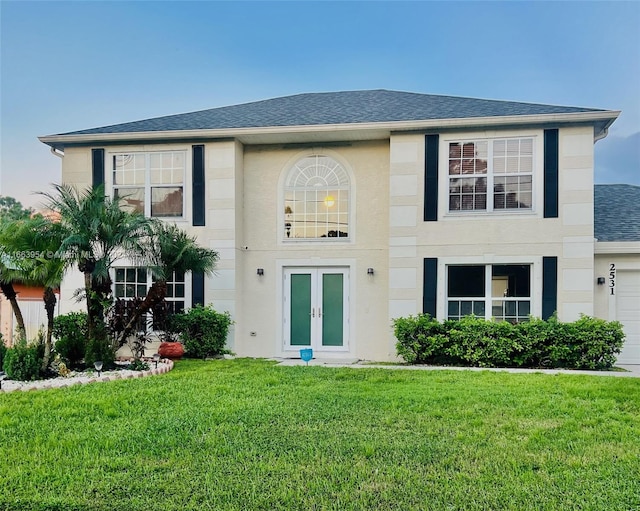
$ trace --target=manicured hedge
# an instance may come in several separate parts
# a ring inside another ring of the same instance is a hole
[[[472,316],[465,317],[460,320],[440,322],[425,314],[393,320],[397,354],[412,364],[452,365],[486,367],[507,367],[597,369],[607,369],[613,366],[623,344],[624,334],[620,323],[584,316],[575,322],[567,323],[559,322],[555,317],[545,321],[535,318],[516,324],[491,321]]]

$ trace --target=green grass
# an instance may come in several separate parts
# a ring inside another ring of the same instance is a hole
[[[0,510],[272,510],[371,509],[392,510],[640,510],[640,380],[630,378],[454,371],[425,371],[276,366],[267,361],[237,360],[233,361],[182,361],[167,375],[54,390],[0,394]]]

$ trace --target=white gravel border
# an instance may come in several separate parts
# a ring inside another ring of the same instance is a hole
[[[0,393],[6,393],[16,391],[26,391],[69,387],[73,385],[112,381],[124,379],[133,379],[147,376],[163,374],[172,370],[174,366],[174,362],[169,359],[163,359],[158,362],[157,370],[153,361],[147,362],[152,369],[141,371],[137,371],[125,369],[116,371],[102,371],[99,378],[96,373],[87,374],[83,372],[73,376],[65,377],[59,377],[45,380],[25,381],[3,380],[1,383],[1,387]]]

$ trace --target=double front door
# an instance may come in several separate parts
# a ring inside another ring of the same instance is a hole
[[[340,267],[320,267],[318,268],[286,268],[284,272],[284,320],[285,348],[292,349],[308,347],[318,351],[339,351],[347,349],[349,325],[349,269]]]

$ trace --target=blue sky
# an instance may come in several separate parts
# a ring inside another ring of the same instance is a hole
[[[640,2],[242,2],[118,1],[106,2],[0,1],[1,63],[1,129],[0,194],[14,196],[26,204],[37,205],[39,198],[29,192],[47,190],[49,183],[60,181],[60,162],[36,136],[45,135],[304,92],[387,88],[407,91],[623,110],[607,137],[596,144],[596,181],[602,183],[640,183]]]

